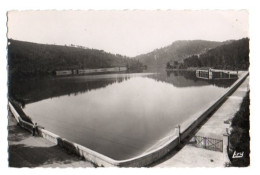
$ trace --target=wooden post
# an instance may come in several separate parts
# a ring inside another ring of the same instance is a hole
[[[203,146],[206,150],[207,146],[207,138],[206,137],[202,137],[203,139]]]

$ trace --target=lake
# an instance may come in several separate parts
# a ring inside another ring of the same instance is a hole
[[[234,80],[224,80],[212,81],[197,79],[195,73],[183,71],[167,72],[163,71],[159,73],[114,74],[62,77],[51,77],[27,79],[21,78],[11,79],[9,83],[9,94],[20,103],[24,111],[33,121],[43,126],[48,130],[62,137],[117,160],[123,160],[135,157],[149,150],[161,140],[170,134],[174,132],[174,128],[178,125],[183,123],[187,120],[194,114],[206,108],[210,102],[211,103],[220,97],[229,86],[231,86]]]

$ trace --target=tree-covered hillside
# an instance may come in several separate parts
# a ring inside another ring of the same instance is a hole
[[[78,69],[87,68],[98,68],[120,66],[128,66],[132,70],[137,69],[142,66],[137,60],[129,59],[128,57],[116,54],[108,53],[102,50],[90,49],[81,47],[63,46],[53,45],[39,44],[21,41],[13,40],[8,40],[8,65],[10,74],[15,73],[26,74],[44,74],[51,73],[56,70]]]
[[[247,70],[249,66],[249,39],[247,38],[242,38],[244,39],[237,40],[220,46],[213,49],[211,49],[204,53],[200,55],[194,55],[184,59],[184,63],[180,67],[188,68],[189,67],[209,67],[216,68],[220,69]]]
[[[199,54],[203,53],[212,48],[214,48],[223,44],[225,43],[221,42],[207,41],[201,40],[193,40],[189,41],[178,41],[174,42],[170,45],[169,46],[158,49],[155,50],[149,53],[140,55],[135,57],[135,59],[139,60],[139,61],[148,66],[149,69],[158,68],[165,68],[166,63],[169,62],[179,61],[183,60],[183,59],[195,54]]]

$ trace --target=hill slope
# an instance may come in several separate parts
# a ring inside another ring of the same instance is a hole
[[[193,40],[189,41],[178,41],[174,42],[170,45],[169,46],[158,49],[155,50],[149,53],[136,56],[135,59],[139,60],[139,61],[148,66],[149,69],[160,68],[165,68],[167,62],[172,61],[170,62],[176,61],[180,61],[187,57],[195,54],[199,54],[203,53],[212,48],[214,48],[223,44],[225,43],[221,42],[207,41],[201,40]]]
[[[56,45],[52,45],[40,44],[28,42],[13,40],[9,40],[8,49],[8,59],[9,73],[19,72],[21,74],[44,74],[52,72],[56,70],[90,68],[114,67],[115,66],[128,66],[133,69],[141,65],[137,60],[129,59],[128,57],[117,54],[113,54],[105,52],[102,50],[91,49],[80,47],[60,46]]]
[[[242,38],[244,39],[237,40],[217,47],[213,49],[211,49],[204,53],[198,56],[199,55],[194,55],[184,59],[184,68],[191,67],[209,67],[221,69],[234,69],[247,70],[249,66],[249,39],[247,38]]]

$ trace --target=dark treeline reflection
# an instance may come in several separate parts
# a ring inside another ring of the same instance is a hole
[[[121,82],[130,78],[130,74],[109,74],[107,75],[78,76],[66,77],[21,77],[17,76],[9,77],[9,81],[8,85],[9,91],[9,97],[15,100],[20,103],[23,108],[25,104],[31,103],[50,98],[57,97],[65,95],[76,95],[79,93],[84,93],[88,91],[96,89],[103,88],[109,85],[117,82]],[[196,78],[195,72],[189,71],[177,71],[167,72],[163,71],[159,73],[148,75],[148,77],[153,79],[171,84],[176,87],[183,88],[181,87],[205,86],[212,85],[225,88],[229,87],[235,80],[205,80]]]
[[[118,77],[104,78],[106,77],[93,78],[93,76],[75,76],[71,77],[45,77],[37,78],[13,77],[9,78],[8,86],[9,90],[9,97],[17,101],[24,107],[25,104],[31,103],[50,98],[55,97],[66,95],[75,95],[96,89],[103,88],[109,85],[117,82],[121,82],[129,78],[127,77]]]
[[[196,77],[195,71],[166,71],[156,74],[150,75],[148,76],[159,81],[165,82],[173,85],[176,87],[188,87],[213,85],[218,87],[225,88],[229,87],[233,84],[236,79],[227,79],[219,80],[221,79],[215,80],[208,80],[200,79]]]

